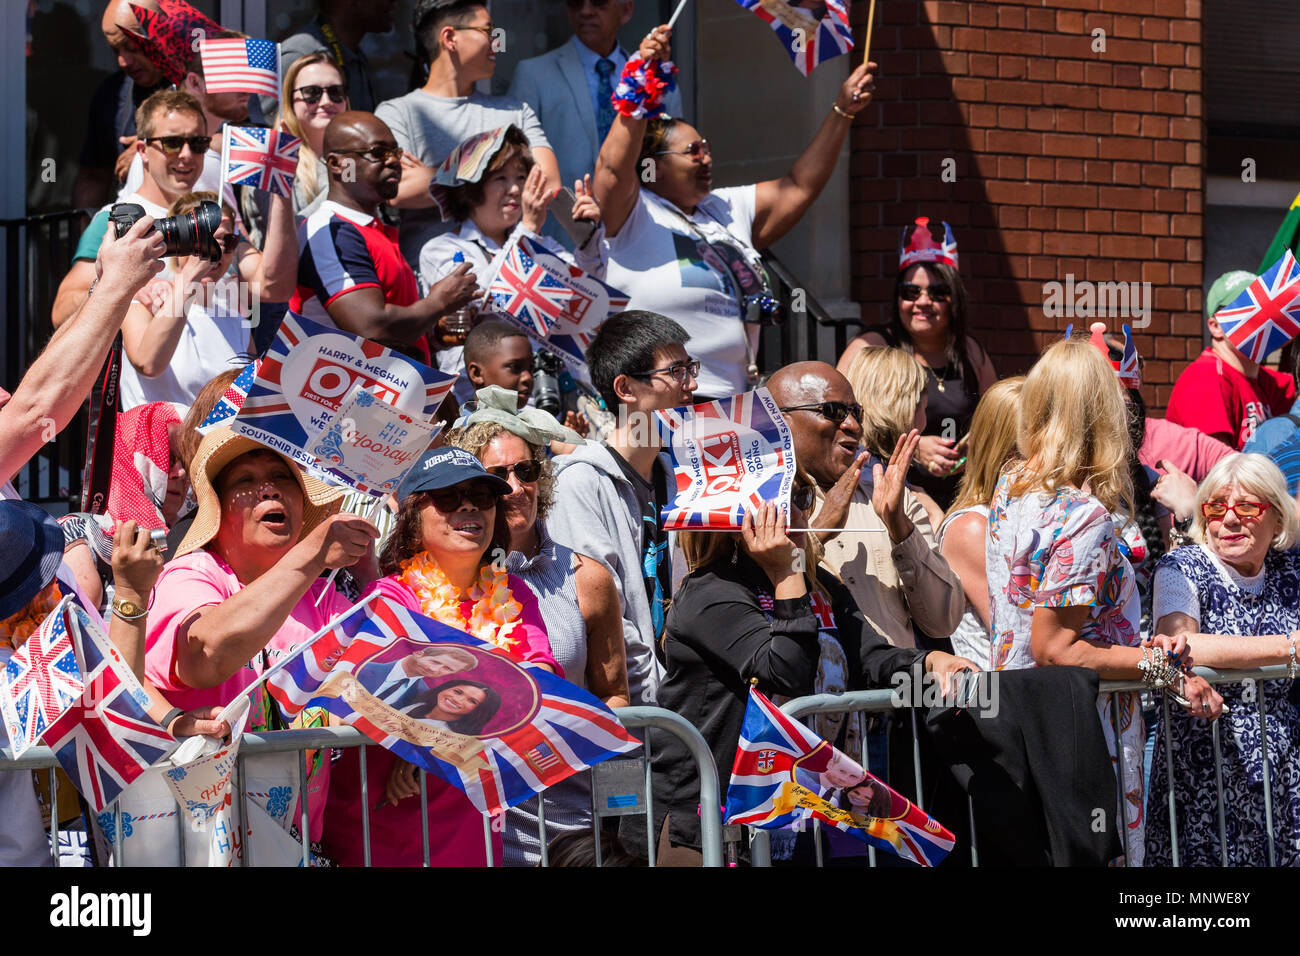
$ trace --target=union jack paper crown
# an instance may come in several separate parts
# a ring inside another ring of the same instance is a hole
[[[1115,370],[1117,378],[1124,388],[1140,389],[1141,383],[1139,356],[1134,343],[1130,326],[1126,323],[1122,326],[1125,342],[1122,360],[1110,359],[1110,351],[1104,339],[1106,327],[1102,321],[1090,324],[1090,343],[1099,350]],[[1065,335],[1067,339],[1072,335],[1073,324],[1067,326]]]
[[[928,217],[917,217],[913,225],[903,227],[900,240],[900,270],[922,262],[930,262],[948,265],[955,269],[958,267],[958,256],[957,245],[950,226],[947,222],[943,222],[943,242],[936,240]]]

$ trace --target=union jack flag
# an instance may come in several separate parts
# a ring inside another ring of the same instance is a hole
[[[280,98],[279,61],[279,45],[271,41],[247,38],[206,39],[199,45],[207,92],[243,92],[263,94]]]
[[[952,850],[955,841],[952,833],[901,795],[780,710],[755,688],[751,688],[727,794],[726,823],[769,829],[785,828],[809,819],[817,819],[871,845],[926,867],[937,865]],[[819,776],[834,764],[859,781],[841,792],[850,796],[856,791],[870,801],[862,807],[847,799],[847,808],[834,806],[827,798],[836,789],[821,786]]]
[[[704,528],[739,529],[746,511],[759,507],[766,501],[776,501],[786,508],[796,468],[790,429],[767,390],[762,388],[735,397],[656,412],[660,437],[673,462],[676,485],[675,498],[663,508],[661,516],[665,529]]]
[[[1236,299],[1216,312],[1214,317],[1219,323],[1231,344],[1255,362],[1261,362],[1272,352],[1300,334],[1300,266],[1289,248],[1274,265],[1250,284]]]
[[[79,701],[50,726],[44,737],[63,768],[86,800],[99,812],[113,802],[142,773],[174,748],[176,741],[146,714],[149,698],[119,654],[88,614],[76,605],[70,605],[68,618],[76,635],[84,665],[83,678],[86,689]]]
[[[850,51],[854,46],[846,4],[840,0],[824,0],[824,15],[818,20],[811,12],[785,0],[735,0],[743,7],[752,12],[769,25],[781,40],[783,46],[800,72],[806,76],[821,62]]]
[[[67,627],[67,608],[72,598],[69,594],[46,617],[37,630],[9,659],[0,678],[0,709],[3,713],[10,743],[16,757],[37,743],[48,727],[79,700],[85,688],[73,643]]]
[[[256,360],[244,368],[222,395],[212,410],[197,429],[202,434],[227,423],[237,415],[255,379],[261,360]]]
[[[288,133],[257,127],[225,126],[224,131],[224,182],[236,185],[246,185],[255,189],[291,197],[301,140]]]
[[[608,708],[587,692],[546,671],[522,666],[505,651],[380,597],[368,607],[365,617],[357,616],[329,643],[324,639],[268,681],[268,690],[289,715],[309,703],[322,706],[383,746],[461,789],[481,812],[494,814],[610,757],[640,747]],[[494,691],[497,699],[490,719],[476,729],[440,730],[425,717],[443,682],[469,677]],[[433,644],[470,650],[476,666],[441,678],[392,680],[396,662]]]
[[[500,265],[489,287],[489,295],[494,308],[521,323],[536,335],[543,338],[548,336],[563,314],[573,308],[583,308],[582,304],[575,304],[573,290],[558,277],[537,264],[534,250],[526,238],[520,236],[517,241],[509,245],[501,259]]]

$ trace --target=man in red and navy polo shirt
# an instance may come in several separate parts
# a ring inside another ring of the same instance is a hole
[[[300,256],[297,289],[290,302],[291,310],[313,320],[376,341],[413,347],[428,363],[431,359],[426,334],[433,330],[440,317],[465,305],[478,290],[468,263],[432,287],[427,295],[421,298],[415,274],[398,249],[397,231],[377,218],[378,203],[395,198],[401,180],[401,151],[388,127],[370,113],[346,112],[334,116],[324,132],[323,151],[331,180],[327,198],[299,229]]]

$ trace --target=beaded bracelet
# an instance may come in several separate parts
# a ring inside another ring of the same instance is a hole
[[[1167,652],[1164,658],[1156,656],[1151,647],[1142,647],[1142,658],[1138,664],[1143,683],[1152,690],[1168,692],[1180,705],[1189,706],[1189,702],[1182,693],[1184,673],[1169,660],[1177,658],[1172,654]]]

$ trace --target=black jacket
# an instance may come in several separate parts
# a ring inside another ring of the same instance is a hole
[[[680,714],[699,730],[714,756],[724,802],[746,707],[750,677],[758,677],[758,689],[766,695],[802,696],[812,693],[818,662],[818,625],[809,597],[775,601],[770,623],[760,606],[757,591],[772,589],[764,570],[739,551],[734,559],[719,560],[690,574],[683,582],[669,609],[665,629],[666,675],[658,687],[657,705]],[[861,617],[848,591],[825,574],[817,578],[829,599],[849,665],[849,690],[888,686],[892,673],[919,665],[926,651],[891,647]],[[661,821],[664,810],[671,813],[670,838],[674,844],[699,848],[699,788],[697,768],[685,746],[674,736],[661,732],[652,734],[655,806]]]

